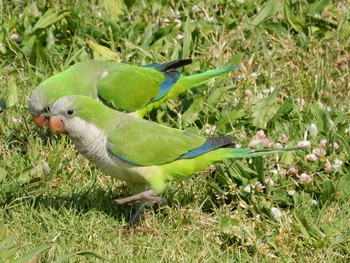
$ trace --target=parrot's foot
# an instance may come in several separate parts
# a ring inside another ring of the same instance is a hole
[[[151,203],[160,203],[164,201],[165,200],[161,197],[154,196],[154,194],[155,194],[153,190],[147,190],[145,191],[135,195],[124,198],[116,199],[112,200],[119,205],[130,204],[141,201],[147,201]]]

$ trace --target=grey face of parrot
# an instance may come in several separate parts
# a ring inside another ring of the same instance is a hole
[[[33,118],[33,120],[38,127],[41,128],[48,124],[50,114],[49,110],[49,106],[45,105],[46,98],[45,97],[41,92],[37,91],[33,91],[29,98],[28,105],[29,111]]]
[[[44,114],[46,110],[44,105],[45,97],[42,93],[37,91],[33,91],[29,98],[28,105],[29,111],[32,116],[38,116]]]

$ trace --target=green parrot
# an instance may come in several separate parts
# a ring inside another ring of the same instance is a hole
[[[59,98],[68,95],[84,95],[96,99],[113,108],[130,113],[135,116],[142,118],[147,113],[160,106],[162,102],[169,98],[173,98],[177,96],[188,89],[198,86],[207,82],[212,78],[223,74],[236,68],[238,66],[233,65],[223,68],[193,75],[181,77],[180,71],[175,69],[192,63],[192,59],[184,59],[167,62],[159,64],[151,64],[139,66],[116,62],[91,60],[77,63],[64,71],[53,76],[42,82],[31,94],[28,103],[29,110],[37,126],[42,127],[47,124],[50,116],[49,111],[50,106]]]
[[[135,195],[126,198],[114,200],[119,204],[131,203],[138,201],[145,201],[158,202],[162,199],[154,194],[161,194],[165,189],[167,181],[186,177],[216,162],[231,158],[237,158],[254,157],[273,152],[285,151],[291,149],[271,149],[257,150],[246,148],[235,148],[230,136],[207,138],[182,130],[172,128],[153,122],[131,116],[123,112],[116,111],[86,96],[72,95],[74,96],[65,96],[56,101],[52,106],[49,126],[52,133],[61,132],[67,132],[79,152],[93,163],[106,174],[126,182],[127,186],[132,190]]]

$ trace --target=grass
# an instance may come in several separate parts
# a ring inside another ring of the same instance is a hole
[[[0,20],[0,117],[0,258],[6,262],[103,262],[107,260],[114,262],[174,261],[179,262],[271,262],[275,260],[286,262],[342,262],[348,260],[350,251],[349,206],[350,185],[349,168],[349,62],[350,10],[344,1],[227,1],[180,1],[162,5],[161,1],[122,2],[105,0],[104,4],[57,1],[39,1],[29,4],[25,1],[0,2],[1,13]],[[306,139],[312,146],[303,151],[248,160],[230,160],[179,182],[170,182],[166,191],[167,203],[146,209],[141,225],[135,229],[126,228],[131,207],[117,207],[111,203],[111,198],[130,194],[121,182],[113,181],[80,156],[66,137],[54,138],[34,127],[27,110],[27,100],[30,93],[41,81],[77,62],[88,58],[120,60],[129,63],[142,64],[192,57],[195,63],[183,69],[183,74],[191,74],[239,62],[240,69],[166,103],[146,118],[174,127],[190,130],[205,135],[232,135],[239,144],[246,146],[262,142],[293,147]]]

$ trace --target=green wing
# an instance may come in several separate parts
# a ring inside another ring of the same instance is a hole
[[[153,98],[157,96],[160,85],[165,79],[164,75],[152,68],[141,67],[130,65],[126,65],[117,67],[116,67],[106,72],[106,76],[102,76],[98,81],[97,86],[99,97],[107,103],[112,105],[122,110],[129,112],[137,110],[146,106],[151,100]]]
[[[114,127],[108,134],[108,149],[123,160],[139,165],[157,165],[167,163],[173,161],[192,150],[202,145],[206,140],[206,138],[179,130],[160,125],[155,123],[127,116]]]

